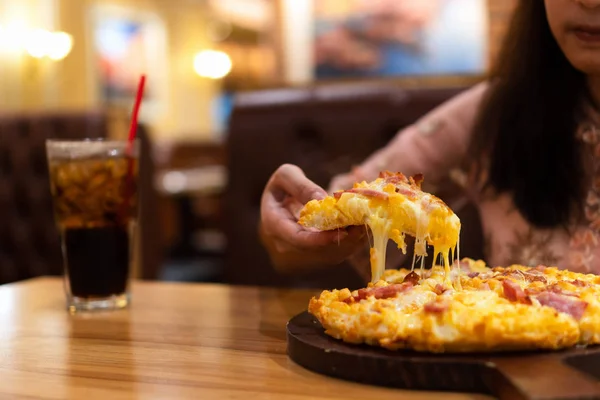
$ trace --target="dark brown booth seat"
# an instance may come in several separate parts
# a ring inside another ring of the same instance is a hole
[[[71,113],[0,115],[0,284],[7,283],[43,275],[62,275],[62,258],[59,239],[54,223],[49,185],[45,142],[46,138],[72,139],[89,138],[103,138],[107,136],[107,119],[103,112],[75,112]],[[156,277],[161,261],[161,248],[157,245],[156,202],[153,187],[153,165],[151,157],[149,137],[145,128],[141,125],[138,132],[142,144],[140,185],[141,197],[140,261],[142,277],[150,279]]]
[[[283,276],[275,272],[257,234],[261,193],[269,177],[278,166],[284,163],[298,164],[311,179],[326,188],[333,175],[346,171],[383,146],[402,128],[414,122],[427,112],[466,88],[456,87],[429,89],[406,89],[388,84],[353,84],[337,86],[268,90],[241,94],[237,99],[231,120],[228,142],[228,159],[229,186],[226,196],[225,211],[228,249],[226,256],[225,280],[230,283],[287,286],[328,287],[356,287],[363,284],[353,269],[347,264],[322,272],[300,277]],[[461,238],[461,255],[481,256],[481,240],[477,213],[468,204],[456,210],[465,225],[474,226],[461,230],[470,234]],[[447,185],[444,196],[458,206],[461,194],[457,188]]]

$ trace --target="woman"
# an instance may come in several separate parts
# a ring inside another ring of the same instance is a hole
[[[329,190],[349,187],[354,181],[374,179],[380,170],[400,171],[406,174],[423,173],[426,181],[436,181],[453,169],[463,167],[469,178],[466,187],[479,209],[486,238],[486,259],[490,265],[524,264],[528,265],[549,264],[582,272],[600,273],[600,119],[597,111],[600,100],[600,0],[520,0],[497,63],[488,80],[459,95],[422,118],[418,123],[401,131],[386,147],[373,154],[352,172],[335,178]],[[292,165],[283,165],[273,174],[264,191],[262,200],[260,233],[276,267],[283,272],[304,271],[317,266],[335,265],[364,249],[364,228],[352,227],[343,232],[311,232],[296,224],[298,211],[307,201],[324,197],[327,193],[307,178],[300,169]]]

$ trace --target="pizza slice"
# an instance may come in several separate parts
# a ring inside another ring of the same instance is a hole
[[[433,247],[433,264],[441,256],[445,269],[446,280],[450,281],[450,260],[459,257],[460,220],[442,200],[431,194],[425,192],[421,189],[422,175],[407,177],[403,173],[381,172],[375,181],[355,183],[352,189],[336,192],[322,200],[312,200],[305,205],[300,214],[299,223],[304,226],[321,230],[333,230],[355,225],[366,225],[371,232],[373,240],[370,251],[371,281],[376,282],[380,280],[385,269],[385,253],[388,240],[393,240],[406,255],[405,234],[415,237],[415,248],[413,260],[413,270],[416,258],[420,257],[421,269],[427,253],[427,244]]]

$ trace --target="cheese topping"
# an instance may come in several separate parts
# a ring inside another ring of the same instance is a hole
[[[421,191],[420,184],[422,178],[407,178],[400,174],[382,173],[375,181],[356,183],[352,189],[340,192],[323,200],[314,200],[306,204],[301,213],[300,224],[326,230],[353,225],[367,225],[372,234],[372,241],[370,250],[371,280],[374,283],[380,280],[385,270],[386,250],[387,242],[392,239],[401,251],[406,254],[405,233],[415,237],[413,268],[419,259],[422,268],[424,268],[424,261],[428,254],[428,245],[433,247],[432,266],[440,257],[445,269],[445,282],[451,286],[450,265],[459,255],[460,220],[439,198]],[[454,281],[460,286],[460,278]]]
[[[490,268],[482,260],[462,259],[460,265],[466,275],[462,276],[462,290],[454,290],[444,284],[446,274],[442,266],[436,265],[420,276],[409,268],[386,270],[378,283],[356,290],[343,289],[325,290],[310,300],[308,310],[322,324],[326,334],[349,343],[364,343],[392,350],[407,349],[439,353],[489,352],[548,349],[553,350],[568,348],[578,345],[600,345],[600,276],[585,274],[545,266],[529,267],[518,265]],[[459,268],[451,268],[452,280],[458,279]]]

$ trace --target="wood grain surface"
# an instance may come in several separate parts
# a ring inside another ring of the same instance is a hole
[[[291,361],[286,354],[286,322],[305,308],[313,292],[213,285],[149,282],[134,282],[132,291],[133,301],[130,309],[113,312],[71,316],[66,312],[62,281],[55,278],[39,278],[0,287],[0,399],[218,399],[345,399],[438,399],[488,399],[482,395],[457,394],[389,389],[345,381],[310,372]]]

